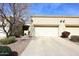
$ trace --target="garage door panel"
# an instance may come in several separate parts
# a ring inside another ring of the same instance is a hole
[[[70,32],[71,33],[70,36],[73,35],[79,35],[79,27],[69,27],[71,28],[67,27],[66,26],[66,30]]]
[[[35,36],[58,36],[58,27],[35,27]]]

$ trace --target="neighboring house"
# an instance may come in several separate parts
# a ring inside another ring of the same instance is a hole
[[[35,36],[55,36],[53,37],[61,36],[61,33],[64,31],[68,31],[72,34],[70,35],[79,35],[79,16],[31,16],[32,21],[33,19],[33,23],[35,30]]]
[[[6,35],[2,27],[2,23],[0,19],[0,39],[7,37],[6,36]],[[9,24],[5,19],[6,29],[7,31],[9,28]],[[9,18],[9,17],[8,16],[8,18]]]
[[[15,33],[17,35],[22,35],[23,31],[23,28],[22,30],[24,23],[25,22],[20,19],[19,22],[17,19],[17,24],[15,28],[13,28],[13,33]],[[1,38],[6,37],[6,35],[3,29],[2,28],[2,22],[0,20],[0,38],[3,37]],[[8,30],[10,25],[9,24],[5,19],[5,22],[7,26],[6,25],[6,30]],[[8,17],[8,19],[13,19],[12,17]],[[13,20],[11,20],[11,21],[12,21]]]

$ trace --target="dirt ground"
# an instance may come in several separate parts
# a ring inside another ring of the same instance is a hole
[[[31,38],[27,38],[26,36],[21,38],[16,38],[17,42],[16,42],[12,44],[6,45],[8,46],[13,50],[11,51],[16,51],[18,54],[19,55],[22,53],[27,46],[31,40]]]

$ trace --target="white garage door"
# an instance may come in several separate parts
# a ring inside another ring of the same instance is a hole
[[[35,36],[50,36],[57,37],[58,35],[58,27],[35,27]]]
[[[66,26],[66,30],[70,32],[71,33],[70,36],[73,35],[79,35],[79,27],[69,27],[71,28],[67,27]]]

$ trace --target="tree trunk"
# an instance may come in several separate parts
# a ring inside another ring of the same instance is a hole
[[[10,25],[9,30],[9,35],[12,36],[13,35],[12,31],[13,25]]]

